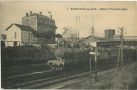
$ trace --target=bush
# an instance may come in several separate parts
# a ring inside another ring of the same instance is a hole
[[[49,59],[53,57],[53,55],[50,51],[48,47],[40,49],[37,48],[32,46],[21,46],[19,47],[12,47],[2,48],[2,49],[1,53],[2,51],[1,58],[2,66],[7,67],[15,65],[24,65],[29,64],[42,63],[46,63],[48,59]]]

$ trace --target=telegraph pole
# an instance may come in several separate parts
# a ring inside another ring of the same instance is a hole
[[[80,20],[80,16],[76,16],[76,28],[77,36],[79,39],[79,26]]]
[[[123,31],[124,27],[123,27],[119,30],[121,30],[121,38],[120,36],[121,40],[121,48],[120,46],[121,50],[121,58],[122,70],[123,68],[123,48],[124,40],[123,35],[124,29]]]
[[[118,56],[116,67],[115,71],[114,75],[115,73],[114,77],[118,76],[117,75],[118,69],[125,72],[126,70],[124,68],[124,58],[123,54],[124,50],[124,36],[123,32],[124,34],[124,29],[127,29],[123,27],[121,27],[120,29],[119,27],[120,33],[120,46]],[[126,83],[127,87],[124,89],[128,88],[126,89],[128,90],[129,86],[128,82]],[[116,80],[115,84],[116,82],[117,84],[117,78],[114,78]],[[115,86],[115,85],[114,84],[114,86]],[[115,90],[115,87],[114,88]]]
[[[92,38],[94,38],[94,26],[92,26],[91,30],[92,28]]]
[[[120,68],[119,63],[120,65],[119,61],[120,63],[121,61],[121,69],[123,69],[124,63],[123,50],[124,46],[123,48],[124,42],[124,33],[123,35],[124,31],[124,27],[121,27],[120,30],[121,31],[120,34],[120,43],[121,41],[120,46],[118,56],[118,58],[116,66],[115,75],[117,72],[119,66]]]
[[[78,17],[76,15],[75,21],[76,19],[76,35],[78,38],[78,34],[77,33],[78,29],[77,26],[78,28],[77,21]]]
[[[92,38],[94,38],[94,14],[92,17],[92,22],[91,33]]]

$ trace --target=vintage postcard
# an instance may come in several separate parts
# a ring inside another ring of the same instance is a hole
[[[0,1],[0,26],[1,48],[1,88],[6,89],[128,89],[137,89],[137,1],[71,1]]]

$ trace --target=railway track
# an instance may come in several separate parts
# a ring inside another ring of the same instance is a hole
[[[87,75],[90,73],[88,72],[78,72],[80,73],[76,72],[73,72],[69,73],[65,72],[60,75],[55,76],[51,77],[44,78],[40,79],[34,80],[29,81],[20,83],[18,85],[18,83],[11,86],[13,88],[29,89],[35,89],[44,88],[42,87],[46,88],[46,86],[54,85],[54,84],[65,81],[70,80],[76,78],[82,77]],[[97,71],[99,72],[103,71],[101,70]],[[108,66],[107,70],[109,68]]]
[[[25,88],[23,89],[27,88],[34,89],[38,89],[48,86],[53,85],[57,83],[65,81],[79,77],[83,76],[88,75],[89,72],[85,72],[83,73],[71,75],[66,75],[63,77],[61,76],[55,77],[48,79],[44,79],[37,82],[32,83],[34,84],[31,83],[31,85],[28,85],[22,88]]]
[[[43,82],[47,82],[58,79],[59,78],[70,76],[74,75],[75,74],[80,73],[80,71],[67,72],[57,71],[52,71],[46,72],[48,71],[43,71],[43,73],[41,72],[37,73],[33,73],[21,75],[18,75],[6,78],[7,82],[10,81],[12,81],[12,83],[6,87],[8,89],[13,88],[11,89],[16,88],[14,89],[18,88],[22,88],[26,89],[24,88],[28,89],[30,88],[34,88],[38,87],[39,82],[41,85]]]
[[[8,89],[13,88],[17,88],[13,86],[16,84],[20,84],[22,82],[32,81],[33,80],[43,78],[44,75],[47,77],[52,74],[55,73],[50,70],[46,71],[35,72],[27,74],[16,75],[5,78],[4,79],[5,82],[4,82],[6,86],[3,86]]]
[[[108,70],[99,72],[98,74],[97,81],[95,82],[92,81],[89,76],[85,76],[77,79],[77,78],[73,80],[61,83],[60,83],[57,85],[50,87],[50,89],[91,89],[92,86],[94,87],[92,89],[95,89],[95,85],[100,85],[102,86],[105,84],[107,83],[103,81],[103,82],[101,81],[103,80],[110,79],[110,81],[113,77],[114,69],[110,69]],[[104,84],[102,85],[99,83],[101,82]],[[111,82],[106,82],[109,83]]]
[[[89,76],[89,72],[82,72],[84,73],[80,73],[71,75],[67,75],[63,77],[59,77],[50,79],[46,81],[43,81],[39,82],[41,83],[37,82],[31,86],[27,87],[24,88],[38,89],[49,88],[51,85],[51,87],[59,83],[61,83],[69,80],[78,79],[76,78],[80,79],[82,77],[88,77]],[[62,86],[60,87],[56,87],[56,89],[63,88]],[[101,70],[97,72],[102,72]],[[104,75],[105,71],[103,71],[103,73]],[[101,76],[100,74],[99,76]]]
[[[6,79],[10,79],[20,77],[26,76],[39,74],[42,73],[48,73],[52,71],[53,70],[47,70],[47,71],[35,72],[27,74],[16,75],[7,77]]]
[[[55,84],[61,82],[69,80],[80,77],[84,76],[89,74],[89,72],[81,71],[61,72],[45,71],[41,72],[37,72],[23,75],[13,76],[6,79],[10,79],[11,82],[12,80],[16,81],[11,84],[6,88],[13,88],[11,89],[15,88],[18,89],[16,88],[27,89],[36,89],[41,88]],[[107,65],[103,66],[103,70],[102,68],[97,72],[99,72],[110,69],[110,65]]]

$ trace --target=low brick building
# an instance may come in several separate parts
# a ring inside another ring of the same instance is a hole
[[[12,24],[6,29],[7,40],[6,38],[6,46],[14,46],[25,45],[23,44],[27,45],[26,44],[32,45],[33,44],[37,44],[37,36],[39,35],[37,31],[36,31],[32,28],[29,26],[22,25],[20,24],[14,24],[16,23]]]

